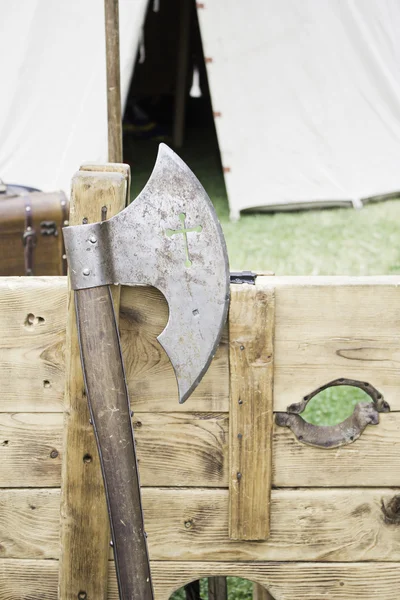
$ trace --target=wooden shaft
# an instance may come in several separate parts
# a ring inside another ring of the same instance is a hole
[[[122,123],[121,100],[120,71],[119,18],[119,7],[118,0],[105,0],[105,25],[106,47],[107,89],[108,138],[108,161],[114,163],[121,163],[123,158],[122,141]]]
[[[75,294],[75,300],[79,335],[81,343],[81,356],[89,406],[99,452],[108,504],[120,600],[152,600],[153,596],[140,493],[140,488],[130,408],[118,332],[110,290],[107,285],[90,289],[78,290]]]

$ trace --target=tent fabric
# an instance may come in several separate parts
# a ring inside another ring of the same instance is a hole
[[[269,210],[349,204],[359,205],[364,198],[400,191],[400,4],[398,0],[250,0],[242,3],[226,0],[210,0],[199,5],[198,12],[214,112],[222,116],[215,118],[232,218],[237,218],[242,210],[256,208]]]
[[[84,161],[107,162],[107,122],[104,6],[101,0],[0,0],[0,45],[1,68],[0,119],[0,178],[7,182],[36,187],[45,191],[61,189],[69,194],[72,175]],[[120,34],[122,98],[126,98],[134,66],[138,43],[147,5],[147,0],[120,0]]]

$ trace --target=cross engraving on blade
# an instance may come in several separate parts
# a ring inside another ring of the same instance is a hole
[[[185,261],[185,266],[189,268],[192,264],[192,261],[190,260],[188,244],[187,234],[193,232],[201,233],[202,229],[201,225],[191,228],[186,228],[185,223],[186,213],[180,213],[179,218],[182,224],[182,229],[173,230],[168,228],[165,232],[168,237],[172,237],[173,235],[182,234],[184,239],[186,260]]]

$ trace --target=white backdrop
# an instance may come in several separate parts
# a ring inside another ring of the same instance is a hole
[[[237,218],[240,210],[251,207],[281,208],[336,204],[340,201],[357,204],[365,197],[400,191],[400,0],[208,0],[198,9],[205,56],[213,59],[207,67],[214,111],[222,113],[216,124],[223,165],[230,169],[225,176],[232,217]]]
[[[0,0],[0,178],[9,183],[16,183],[37,187],[45,191],[62,189],[69,194],[71,177],[83,161],[107,162],[107,127],[104,4],[102,0]],[[147,4],[147,0],[120,0],[121,66],[122,95],[125,99],[129,87],[141,28]]]

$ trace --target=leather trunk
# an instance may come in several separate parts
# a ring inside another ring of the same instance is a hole
[[[0,195],[0,276],[14,276],[33,275],[38,276],[66,274],[66,260],[64,254],[62,227],[68,224],[68,200],[63,192],[45,193],[37,191],[27,191],[17,186],[8,186]]]

